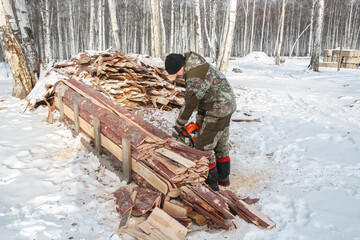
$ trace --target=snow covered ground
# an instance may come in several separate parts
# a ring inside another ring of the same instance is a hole
[[[232,162],[231,189],[241,196],[259,197],[260,201],[254,205],[278,224],[273,230],[260,229],[239,219],[235,222],[239,229],[202,231],[195,231],[188,234],[188,239],[346,239],[360,240],[360,70],[356,70],[321,68],[319,74],[306,69],[310,59],[287,59],[281,66],[275,66],[272,59],[260,53],[253,53],[247,56],[230,61],[228,77],[236,93],[238,108],[231,119],[236,120],[260,120],[255,122],[231,122],[231,158]],[[41,107],[32,112],[24,111],[26,102],[11,97],[11,78],[6,76],[4,64],[0,63],[0,233],[1,239],[133,239],[127,235],[115,235],[119,220],[112,193],[122,184],[112,172],[103,169],[97,157],[83,149],[79,137],[74,138],[69,130],[57,122],[52,125],[46,123],[47,110]],[[155,111],[145,116],[156,125],[162,124],[170,129],[178,111],[165,112]],[[244,73],[233,73],[232,68],[240,68]]]

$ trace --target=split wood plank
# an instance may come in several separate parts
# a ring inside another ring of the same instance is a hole
[[[132,211],[134,205],[132,206],[122,215],[121,220],[119,226],[119,228],[126,228],[128,224],[128,222],[130,218]],[[131,199],[134,203],[136,198],[137,192],[138,191],[133,191],[131,194]]]
[[[137,239],[142,240],[155,240],[148,235],[139,229],[137,228],[130,228],[128,229],[124,229],[125,232],[134,237]]]
[[[223,192],[233,199],[236,206],[241,210],[247,215],[258,223],[258,224],[254,223],[257,225],[259,224],[262,226],[268,229],[272,229],[276,224],[265,215],[254,207],[248,204],[242,200],[237,197],[234,193],[228,190],[223,191]]]
[[[235,219],[235,215],[234,217],[228,210],[228,206],[226,202],[218,195],[209,188],[203,185],[197,185],[195,186],[191,186],[190,189],[191,189],[205,201],[216,209],[221,213],[228,219]]]
[[[180,155],[169,150],[165,148],[158,148],[160,149],[156,149],[155,152],[159,153],[182,165],[188,168],[191,168],[195,166],[197,164],[185,158]]]
[[[169,189],[168,186],[172,184],[165,182],[166,180],[160,178],[150,169],[143,164],[139,162],[132,158],[132,170],[138,174],[147,181],[151,185],[162,193],[166,195]],[[101,133],[101,140],[102,146],[115,156],[119,161],[122,161],[122,149]],[[87,134],[94,139],[94,134],[93,127],[80,116],[79,119],[80,128]],[[64,104],[64,113],[70,120],[74,121],[74,115],[72,109]],[[57,97],[55,97],[56,108],[59,108],[58,104]]]
[[[181,240],[185,239],[186,235],[187,235],[188,229],[166,213],[166,212],[161,209],[157,207],[152,212],[146,221],[140,224],[139,226],[144,232],[149,233],[158,231],[169,240]]]
[[[172,203],[168,201],[165,201],[163,205],[163,210],[170,215],[180,216],[183,217],[187,217],[187,209],[178,205]]]

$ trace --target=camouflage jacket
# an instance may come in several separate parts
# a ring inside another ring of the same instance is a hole
[[[185,54],[185,64],[184,75],[186,86],[186,91],[184,104],[181,109],[177,121],[181,125],[185,125],[195,109],[198,108],[198,114],[219,118],[225,117],[231,115],[236,109],[236,100],[232,88],[224,75],[217,69],[212,66],[202,57],[196,53],[190,52]]]

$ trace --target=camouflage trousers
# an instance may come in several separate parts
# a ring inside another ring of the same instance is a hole
[[[218,118],[206,116],[200,130],[199,134],[195,143],[195,148],[204,151],[212,153],[212,155],[209,160],[209,164],[214,164],[217,157],[218,158],[223,158],[229,156],[229,126],[231,115],[223,118]]]

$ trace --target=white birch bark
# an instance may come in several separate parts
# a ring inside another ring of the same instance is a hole
[[[9,65],[10,66],[13,78],[13,91],[12,96],[19,98],[25,98],[29,93],[35,84],[35,80],[30,67],[26,59],[21,45],[21,41],[14,36],[16,32],[18,36],[20,32],[18,23],[15,18],[15,15],[12,9],[11,0],[0,0],[0,31],[3,37],[4,49],[6,60]],[[18,17],[25,19],[26,17],[20,15],[22,14],[27,14],[27,12],[22,13],[18,11]]]
[[[171,0],[171,20],[170,37],[170,47],[169,51],[172,52],[174,52],[174,39],[175,25],[174,21],[175,11],[174,4],[174,0]]]
[[[25,2],[24,0],[17,0],[15,3],[16,14],[18,21],[19,28],[21,35],[21,45],[26,59],[31,71],[32,76],[33,72],[38,70],[39,59],[35,45],[35,41],[33,36],[32,27],[31,29],[28,13]],[[33,79],[35,79],[35,76],[33,76]]]
[[[318,0],[312,0],[311,18],[310,21],[311,25],[310,26],[310,30],[308,43],[308,47],[307,56],[310,56],[311,54],[312,47],[313,41],[313,27],[314,17],[316,1]]]
[[[255,12],[256,0],[254,0],[253,3],[252,19],[251,30],[250,46],[250,51],[251,53],[253,49],[254,33],[255,17]]]
[[[103,28],[102,21],[102,1],[104,0],[98,0],[97,23],[98,27],[97,38],[97,50],[104,50],[103,48],[103,44],[102,39],[103,41],[102,35],[103,31],[102,26]]]
[[[95,16],[95,0],[91,0],[90,7],[90,15],[89,38],[89,47],[92,51],[94,48],[94,40]]]
[[[51,38],[50,19],[50,3],[46,0],[44,2],[45,10],[44,8],[45,12],[44,18],[45,17],[44,21],[45,35],[45,62],[48,63],[53,59],[51,47]]]
[[[279,40],[277,49],[276,64],[276,65],[280,65],[280,56],[281,50],[283,39],[284,26],[285,14],[285,10],[286,0],[282,0],[282,6],[280,22],[280,27]]]
[[[162,47],[162,53],[164,54],[166,51],[166,35],[164,21],[163,16],[162,5],[162,1],[159,1],[160,18],[161,28]]]
[[[163,46],[162,41],[161,27],[160,16],[160,4],[159,0],[150,0],[151,12],[151,53],[152,57],[158,57],[163,58],[162,47]]]
[[[266,12],[267,2],[269,0],[265,0],[264,6],[263,17],[261,32],[260,48],[260,52],[264,51],[263,50],[263,43],[264,29],[266,16]]]
[[[70,1],[68,2],[69,12],[69,37],[70,53],[71,56],[75,55],[75,38],[74,23],[73,14],[72,1]]]
[[[352,21],[353,9],[354,1],[352,0],[350,0],[350,10],[348,24],[348,31],[346,35],[346,42],[347,48],[351,48],[351,27]]]
[[[200,8],[200,0],[195,0],[195,11],[196,29],[196,38],[198,46],[198,53],[202,56],[204,56],[204,46],[202,36],[202,30],[201,25],[202,25],[201,21]]]
[[[57,20],[58,40],[58,51],[59,55],[58,57],[61,61],[64,57],[63,50],[63,46],[62,35],[63,37],[62,26],[61,18],[60,1],[62,0],[57,0]]]
[[[323,27],[324,9],[324,0],[318,0],[317,19],[316,24],[316,28],[314,46],[314,50],[311,59],[310,69],[312,69],[314,71],[319,72],[319,65],[321,49],[322,31]]]
[[[113,35],[115,43],[115,48],[117,51],[121,51],[121,42],[119,32],[120,34],[119,29],[117,21],[116,12],[116,5],[114,1],[115,0],[108,0],[108,3],[110,14],[111,23]]]
[[[244,20],[244,33],[243,50],[243,56],[247,54],[247,20],[248,16],[249,6],[248,6],[249,4],[248,0],[246,0],[246,8],[244,4],[243,8],[244,7],[245,22]]]
[[[235,24],[236,16],[237,4],[237,0],[229,0],[228,5],[228,12],[226,22],[226,32],[223,33],[223,35],[221,47],[219,53],[219,57],[217,60],[217,67],[225,76],[227,72],[229,58],[231,53],[233,43]]]

